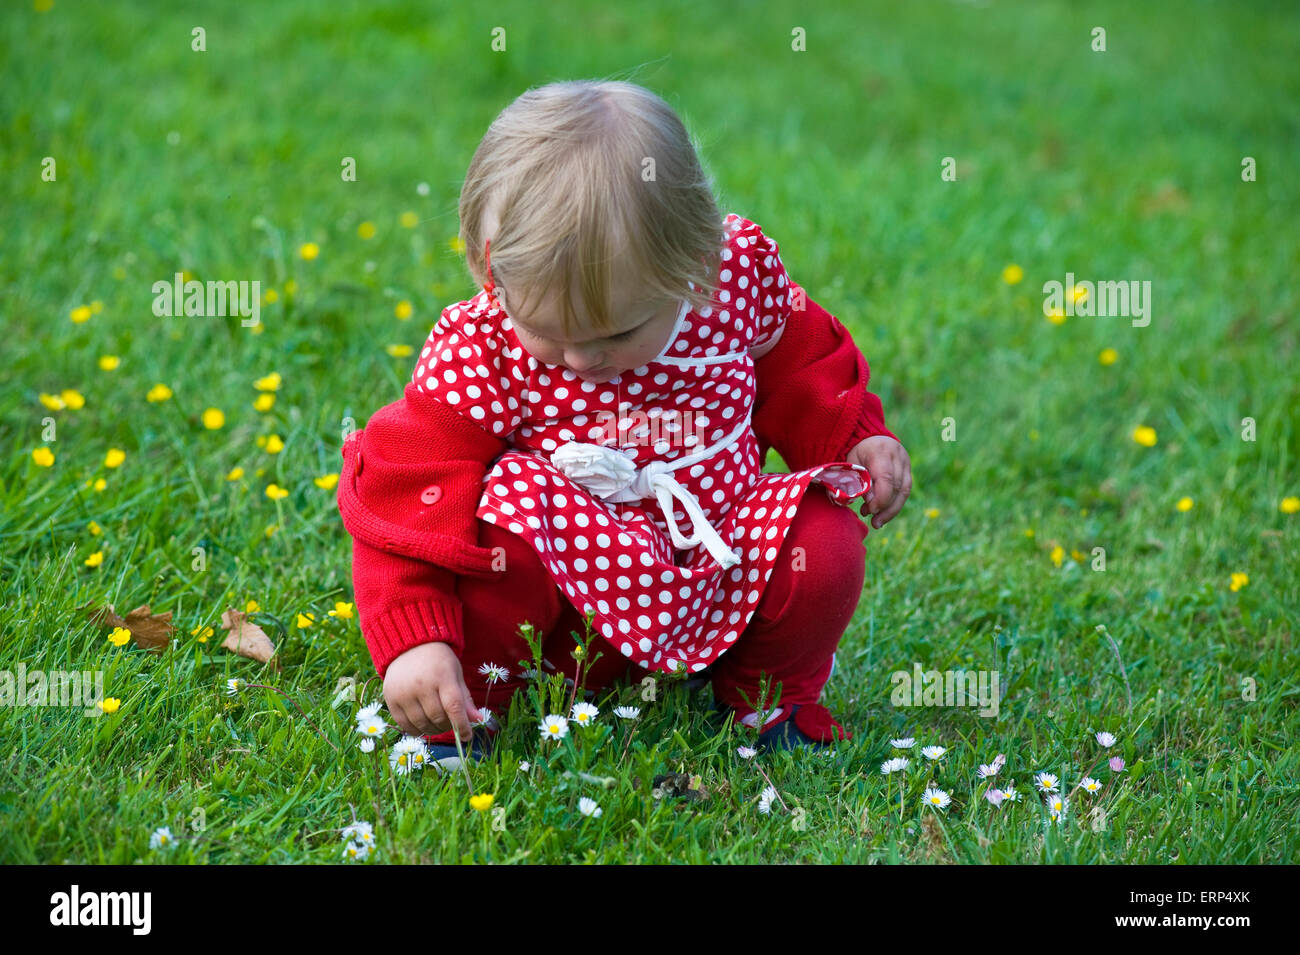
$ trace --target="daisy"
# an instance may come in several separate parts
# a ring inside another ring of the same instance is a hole
[[[226,687],[225,692],[232,697],[238,694],[246,685],[244,680],[237,678],[233,678],[226,681]]]
[[[376,701],[360,709],[356,715],[356,719],[358,723],[372,720],[378,717],[379,711],[382,707],[381,703]]]
[[[580,812],[585,816],[592,817],[599,817],[603,812],[600,806],[593,800],[587,797],[580,798],[578,807]]]
[[[996,764],[981,764],[978,768],[977,773],[977,777],[981,779],[987,779],[996,776],[999,768]]]
[[[485,707],[479,707],[480,718],[471,724],[474,726],[487,726],[493,718],[493,712],[489,709]]]
[[[995,773],[1005,765],[1006,759],[1004,754],[999,753],[993,761],[992,766]]]
[[[367,846],[373,845],[374,841],[373,829],[370,823],[363,821],[358,821],[346,827],[341,830],[341,837],[346,840],[354,841]]]
[[[1098,743],[1105,748],[1109,748],[1115,744],[1116,740],[1115,736],[1108,732],[1103,731],[1097,733],[1095,737]]]
[[[381,736],[388,727],[385,721],[381,717],[373,716],[365,720],[359,719],[357,725],[357,732],[364,736],[373,738]]]
[[[1005,798],[1005,794],[1001,790],[994,788],[990,788],[985,791],[985,797],[992,805],[1000,807]]]
[[[737,748],[737,752],[740,757],[747,760],[754,758],[757,754],[757,749],[742,745]]]
[[[1013,784],[1011,784],[1001,791],[1003,800],[1007,802],[1014,802],[1019,800],[1020,795],[1015,789]]]
[[[405,736],[395,744],[390,752],[390,768],[399,775],[405,775],[423,768],[427,761],[427,752],[426,745],[421,737],[413,736]]]
[[[946,748],[941,746],[933,745],[921,749],[922,755],[931,760],[938,760],[947,752]]]
[[[345,847],[343,851],[343,856],[347,859],[354,861],[360,861],[366,859],[370,852],[370,847],[366,845],[360,845],[350,841]]]
[[[166,848],[173,848],[175,844],[175,840],[169,828],[170,827],[159,827],[152,832],[149,845],[151,849]]]
[[[548,714],[539,725],[539,729],[543,738],[558,740],[568,735],[568,721],[562,716],[554,714]]]
[[[774,787],[768,786],[761,793],[758,804],[758,809],[761,814],[770,814],[771,810],[772,804],[777,797],[777,792]]]
[[[914,738],[908,737],[903,738],[890,740],[890,744],[893,748],[900,749],[907,749],[912,747],[915,743]]]
[[[489,684],[493,684],[497,682],[503,682],[509,679],[510,673],[508,669],[493,663],[484,663],[478,669],[479,674],[483,675]]]
[[[1114,773],[1123,772],[1125,767],[1125,761],[1119,756],[1109,758],[1109,767]]]
[[[591,724],[599,712],[597,707],[589,703],[584,702],[580,702],[573,705],[571,713],[571,718],[577,722],[580,726],[586,726]]]
[[[1054,792],[1058,788],[1059,782],[1059,778],[1054,774],[1043,772],[1039,772],[1034,778],[1036,784],[1041,791],[1047,793]]]
[[[940,809],[946,808],[951,802],[951,798],[945,791],[935,788],[927,788],[922,796],[925,803],[935,808]]]
[[[897,757],[886,761],[881,764],[881,773],[887,775],[891,773],[905,770],[909,764],[909,760],[901,757]]]
[[[361,751],[365,753],[373,752],[375,748],[375,742],[373,738],[365,737],[360,740],[358,744]]]
[[[1086,791],[1092,793],[1099,791],[1101,787],[1101,783],[1097,780],[1091,777],[1086,777],[1078,784]]]
[[[521,761],[518,766],[518,771],[527,773],[530,768],[530,763],[527,761]]]
[[[1051,814],[1052,821],[1059,821],[1068,809],[1068,800],[1063,799],[1061,796],[1057,795],[1050,798],[1048,803]]]
[[[520,676],[521,679],[530,681],[538,679],[540,675],[538,670],[533,669],[526,669],[521,671]]]
[[[614,708],[613,713],[621,719],[635,719],[639,717],[641,711],[640,708],[629,706],[621,706]]]

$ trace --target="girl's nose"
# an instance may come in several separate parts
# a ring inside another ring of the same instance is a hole
[[[602,367],[603,356],[588,356],[571,352],[565,352],[565,365],[575,372],[582,373],[596,370]]]

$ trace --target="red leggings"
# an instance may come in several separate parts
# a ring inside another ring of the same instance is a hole
[[[835,504],[815,482],[804,493],[762,597],[743,635],[703,672],[710,676],[716,699],[735,708],[738,719],[754,712],[744,695],[757,704],[761,673],[770,679],[768,706],[780,682],[780,705],[817,702],[831,671],[832,656],[857,607],[864,581],[866,524],[851,506]],[[492,523],[479,520],[480,546],[505,548],[505,578],[457,578],[466,638],[462,661],[465,682],[475,704],[505,716],[512,692],[522,686],[519,660],[531,661],[531,652],[517,629],[527,620],[543,635],[543,658],[571,678],[576,664],[570,653],[575,644],[570,632],[585,633],[584,618],[554,581],[541,560],[524,539]],[[599,634],[593,633],[591,649],[602,656],[589,667],[585,687],[601,691],[625,674],[636,682],[650,672],[631,662]],[[510,681],[489,687],[477,668],[484,663],[500,664],[511,672]]]

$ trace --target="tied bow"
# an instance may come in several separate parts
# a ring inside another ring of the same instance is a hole
[[[703,543],[713,558],[726,569],[740,563],[740,558],[731,550],[708,522],[696,498],[672,477],[673,463],[652,460],[639,470],[619,449],[594,444],[569,441],[551,454],[550,461],[564,474],[602,499],[611,502],[630,502],[653,496],[657,499],[669,528],[674,546],[679,549],[689,549]],[[679,501],[690,519],[694,533],[689,538],[682,534],[673,515],[673,499]]]

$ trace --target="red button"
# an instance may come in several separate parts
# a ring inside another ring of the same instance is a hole
[[[431,505],[437,503],[440,499],[442,495],[442,489],[437,485],[429,485],[421,494],[421,501],[427,505]]]

